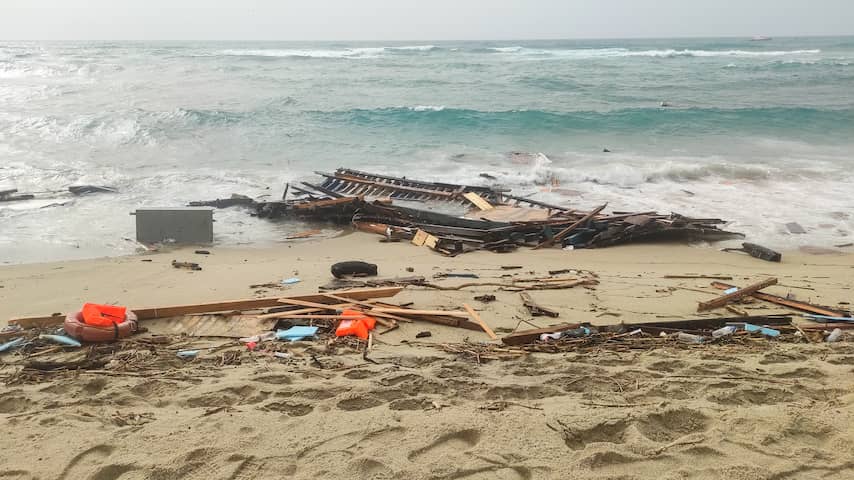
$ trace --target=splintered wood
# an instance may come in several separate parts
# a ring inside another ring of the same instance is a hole
[[[778,280],[775,278],[770,278],[763,281],[738,290],[732,293],[707,301],[698,303],[698,311],[704,311],[722,307],[731,302],[752,294],[766,287],[777,284]]]
[[[474,206],[483,211],[494,209],[493,205],[492,205],[476,193],[474,192],[468,192],[463,194],[463,197],[470,201]]]

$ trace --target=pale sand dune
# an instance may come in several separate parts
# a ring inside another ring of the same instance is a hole
[[[536,355],[479,365],[429,346],[438,342],[487,341],[485,334],[417,322],[380,337],[371,356],[379,365],[367,364],[357,353],[327,352],[322,341],[292,347],[295,358],[287,362],[242,353],[240,365],[218,367],[218,354],[207,354],[187,365],[172,357],[158,359],[171,372],[140,376],[86,374],[0,387],[0,418],[5,427],[0,446],[0,479],[276,479],[280,478],[517,479],[558,478],[607,479],[854,479],[854,346],[849,342],[827,345],[758,344],[755,348],[724,346],[617,353]],[[706,249],[663,246],[634,246],[595,251],[537,251],[506,255],[470,254],[452,260],[406,244],[379,244],[374,237],[358,234],[322,242],[305,242],[273,249],[215,250],[209,258],[182,251],[147,256],[0,268],[0,318],[65,311],[85,301],[117,302],[135,307],[249,297],[256,293],[247,286],[298,275],[303,282],[287,290],[269,290],[261,295],[309,292],[329,280],[328,265],[337,260],[362,259],[379,263],[381,276],[422,274],[469,268],[483,277],[507,273],[482,269],[524,264],[521,276],[564,267],[597,271],[602,282],[597,288],[533,292],[535,299],[562,312],[560,319],[535,319],[537,325],[576,320],[610,323],[696,316],[696,302],[720,293],[708,288],[708,280],[664,280],[662,275],[693,273],[733,275],[740,286],[773,274],[783,285],[768,290],[831,305],[850,300],[854,256],[787,255],[781,265]],[[500,301],[483,306],[471,298],[493,287],[459,292],[406,291],[393,299],[428,308],[472,303],[494,329],[511,329],[528,317],[514,292],[495,292]],[[201,261],[204,271],[191,273],[171,268],[171,259]],[[781,311],[759,303],[744,307],[753,312]],[[434,336],[415,343],[415,333],[428,329]],[[309,354],[314,354],[327,369],[315,368]]]

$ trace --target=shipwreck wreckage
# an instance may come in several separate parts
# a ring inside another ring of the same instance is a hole
[[[595,248],[640,241],[695,240],[719,240],[743,236],[738,233],[723,230],[724,219],[692,218],[674,213],[665,215],[654,212],[618,212],[604,213],[605,204],[590,211],[581,211],[510,194],[507,189],[422,181],[341,168],[332,173],[315,172],[323,179],[320,183],[301,182],[300,186],[286,185],[282,200],[258,201],[241,195],[210,201],[191,202],[189,206],[210,206],[220,208],[235,206],[248,207],[253,215],[267,219],[297,218],[353,225],[356,229],[381,235],[390,241],[409,240],[418,245],[425,245],[440,253],[451,256],[475,250],[506,252],[525,246],[536,248],[552,247]],[[455,215],[411,206],[426,202],[470,209],[463,215]],[[287,199],[289,191],[293,193],[293,198]]]

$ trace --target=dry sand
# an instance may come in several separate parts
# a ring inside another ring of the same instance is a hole
[[[174,358],[162,359],[170,369],[138,376],[116,372],[58,376],[43,381],[0,386],[0,417],[5,428],[0,445],[0,479],[136,479],[421,478],[762,479],[854,479],[854,344],[759,344],[755,347],[721,346],[619,353],[607,352],[528,355],[519,359],[478,364],[432,347],[437,343],[489,340],[480,333],[416,322],[380,337],[371,356],[378,364],[367,363],[356,353],[331,354],[306,341],[294,346],[290,362],[246,353],[239,365],[217,366],[217,354],[209,353],[186,365]],[[501,265],[523,265],[518,276],[537,275],[560,268],[596,271],[602,283],[597,288],[531,292],[536,300],[561,312],[560,319],[534,319],[539,326],[578,320],[602,324],[697,317],[696,303],[719,294],[706,280],[663,279],[672,274],[731,275],[738,286],[776,275],[783,284],[766,290],[828,305],[851,301],[854,256],[787,254],[779,265],[734,254],[681,246],[630,246],[588,251],[551,250],[510,254],[473,253],[452,260],[407,244],[379,244],[373,236],[355,234],[324,241],[304,241],[268,249],[213,249],[210,257],[179,250],[144,256],[0,267],[0,318],[65,312],[89,301],[140,307],[312,292],[330,280],[330,263],[358,258],[379,264],[381,276],[432,275],[439,272],[472,272],[495,282]],[[407,289],[393,301],[413,301],[417,308],[455,307],[470,302],[500,335],[529,319],[516,294],[485,287],[453,292]],[[296,275],[303,281],[287,289],[250,289],[249,285],[275,282]],[[200,262],[204,269],[196,273],[171,268],[171,259]],[[754,314],[785,311],[757,302],[744,307]],[[0,356],[0,374],[8,373],[17,354]],[[482,293],[495,293],[499,301],[484,305],[471,298]],[[414,341],[416,332],[430,330],[434,336]],[[446,286],[472,280],[444,280]],[[309,359],[313,351],[324,369]]]

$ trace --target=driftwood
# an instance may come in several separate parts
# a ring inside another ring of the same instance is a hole
[[[229,312],[239,310],[251,310],[261,308],[280,306],[280,296],[256,299],[248,299],[220,302],[149,308],[137,308],[131,309],[140,320],[171,317],[199,313]],[[391,297],[402,291],[402,287],[381,288],[350,290],[329,292],[339,297],[356,300]],[[18,318],[9,320],[9,325],[18,325],[25,329],[29,328],[53,326],[62,324],[65,316],[61,314],[47,317]],[[327,297],[323,294],[309,294],[289,298],[322,303],[323,299]]]
[[[708,301],[700,302],[698,307],[698,311],[703,311],[721,307],[729,303],[754,293],[769,286],[777,284],[779,281],[775,278],[770,278],[763,281],[738,290],[735,292]]]
[[[492,329],[484,322],[480,316],[472,307],[467,304],[463,304],[463,306],[473,320],[478,324],[479,324],[486,334],[493,340],[499,339]]]
[[[559,312],[549,308],[541,306],[535,302],[530,296],[530,295],[524,292],[520,292],[520,295],[523,301],[523,304],[529,311],[533,316],[547,316],[555,318],[559,316]]]
[[[797,301],[778,296],[758,291],[751,293],[751,296],[758,299],[800,311],[822,315],[837,317],[845,316],[844,312],[814,305],[804,302]],[[735,286],[720,282],[713,282],[712,286],[719,289],[724,289],[737,288]]]

